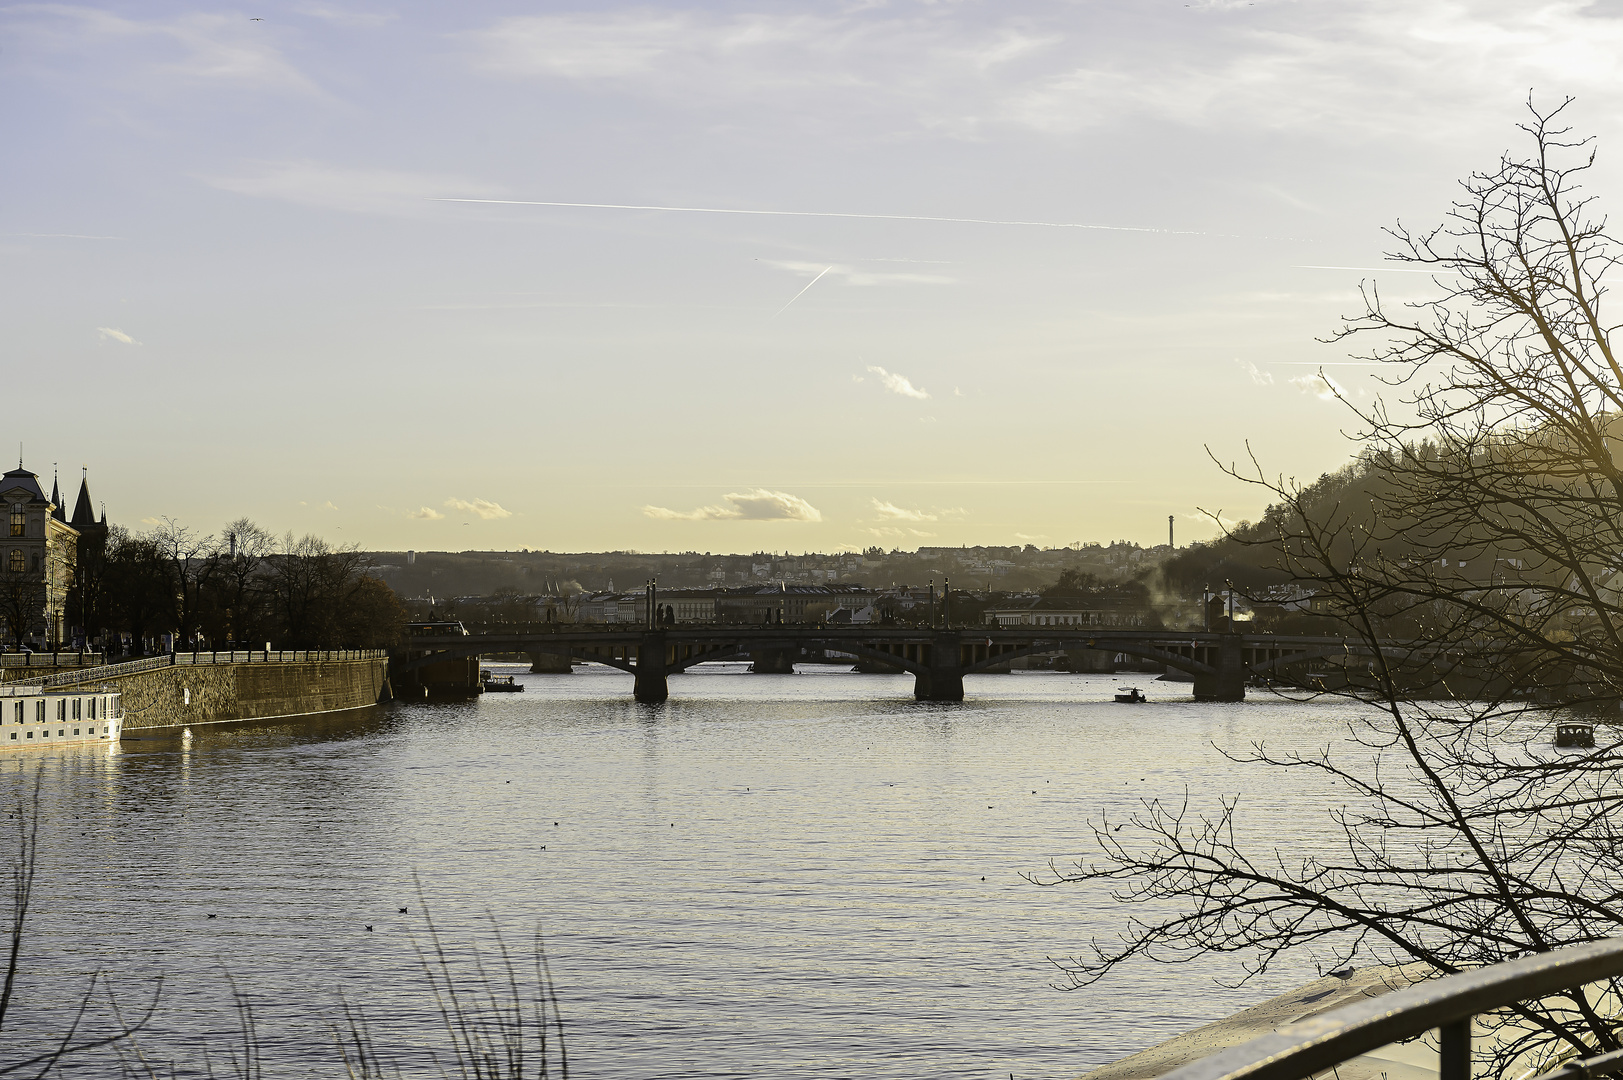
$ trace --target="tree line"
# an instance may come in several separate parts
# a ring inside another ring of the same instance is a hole
[[[137,532],[113,525],[102,543],[81,546],[67,616],[86,642],[116,652],[148,653],[161,650],[166,634],[175,649],[218,649],[272,646],[276,648],[387,648],[402,640],[406,621],[405,609],[388,585],[368,572],[367,556],[352,546],[335,546],[315,535],[278,537],[245,517],[214,534],[204,534],[167,517],[149,531]]]

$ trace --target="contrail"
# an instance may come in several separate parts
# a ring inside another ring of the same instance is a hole
[[[772,316],[773,320],[797,300],[819,280],[823,276],[830,272],[834,267],[830,265],[817,275],[787,303]]]
[[[1016,220],[984,219],[911,215],[773,210],[589,203],[551,201],[455,198],[435,198],[427,201],[460,203],[651,211],[762,216],[780,216],[955,223],[1128,232],[1170,235],[1221,236],[1236,235],[1161,228]]]

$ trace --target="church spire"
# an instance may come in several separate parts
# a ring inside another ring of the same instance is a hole
[[[51,516],[57,520],[66,522],[67,518],[63,505],[63,501],[60,495],[57,471],[57,463],[53,463],[53,488],[50,499],[52,505]]]
[[[92,527],[96,525],[94,505],[88,490],[88,470],[86,466],[82,471],[81,487],[74,508],[71,524],[77,529]]]

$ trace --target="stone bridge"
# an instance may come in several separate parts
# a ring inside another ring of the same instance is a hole
[[[534,628],[495,628],[462,636],[414,636],[406,650],[396,657],[397,670],[404,672],[454,659],[490,654],[545,654],[614,666],[634,674],[634,697],[641,702],[661,702],[668,697],[668,676],[704,662],[752,657],[770,669],[772,658],[779,658],[778,670],[790,670],[788,659],[806,650],[833,652],[898,668],[915,676],[915,698],[924,701],[962,701],[964,675],[990,670],[1021,656],[1064,650],[1093,650],[1150,660],[1192,675],[1196,700],[1243,701],[1247,681],[1281,675],[1284,667],[1335,657],[1362,656],[1366,650],[1356,639],[1229,633],[1053,627],[939,629],[883,626],[875,627],[681,625],[647,629],[549,624]]]

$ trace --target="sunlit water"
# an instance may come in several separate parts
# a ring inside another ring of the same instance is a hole
[[[425,943],[424,901],[454,953],[492,938],[492,918],[520,954],[540,927],[563,1007],[572,1075],[583,1077],[1070,1077],[1313,977],[1310,961],[1234,991],[1215,981],[1238,976],[1232,961],[1173,967],[1142,965],[1094,988],[1061,993],[1052,959],[1074,954],[1133,914],[1099,892],[1027,881],[1090,850],[1090,820],[1125,817],[1147,796],[1209,804],[1239,794],[1248,831],[1285,852],[1326,841],[1328,799],[1306,778],[1230,763],[1212,745],[1315,748],[1345,737],[1346,704],[1299,704],[1257,695],[1244,704],[1194,704],[1187,685],[1148,682],[1150,705],[1114,705],[1112,677],[1035,673],[968,677],[964,705],[915,704],[911,678],[814,668],[792,676],[744,675],[742,665],[712,665],[673,679],[665,706],[634,705],[628,675],[605,668],[520,677],[529,690],[460,704],[395,705],[302,725],[198,729],[191,740],[127,741],[116,751],[66,748],[4,756],[7,798],[43,775],[42,860],[20,1000],[27,1028],[58,1027],[93,969],[108,973],[125,1008],[137,1007],[164,976],[156,1017],[142,1044],[151,1060],[199,1069],[205,1047],[218,1070],[237,1036],[229,979],[253,1002],[270,1076],[342,1075],[331,1038],[341,994],[366,1013],[377,1039],[412,1071],[440,1038],[415,948]],[[106,1075],[112,1064],[84,1065],[74,1075]]]

